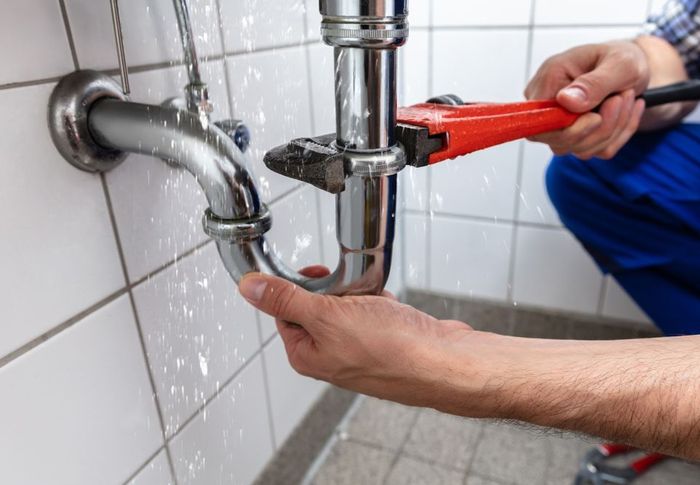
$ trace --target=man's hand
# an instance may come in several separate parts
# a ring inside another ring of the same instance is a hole
[[[532,140],[548,144],[556,155],[571,153],[584,160],[596,157],[606,159],[611,159],[638,130],[644,110],[644,102],[635,98],[649,86],[650,70],[644,50],[633,41],[620,41],[601,44],[580,46],[550,58],[540,68],[526,89],[525,94],[528,99],[555,99],[564,107],[573,113],[584,113],[575,124],[565,130],[533,137]],[[600,105],[598,112],[590,112]]]
[[[582,432],[668,454],[700,460],[700,337],[687,337],[599,342],[565,341],[516,338],[475,331],[461,322],[437,320],[388,297],[336,297],[313,294],[279,278],[250,273],[240,281],[240,293],[257,308],[275,317],[292,366],[301,374],[325,380],[345,388],[410,405],[429,407],[461,416],[514,419],[541,425]],[[304,271],[308,277],[326,276],[328,269],[316,267]]]
[[[436,406],[437,382],[440,376],[435,369],[447,368],[447,354],[474,333],[468,325],[454,321],[440,321],[411,307],[401,304],[388,294],[383,296],[339,297],[316,295],[280,278],[255,274],[245,276],[240,284],[241,294],[252,304],[264,312],[276,317],[279,333],[284,342],[291,366],[301,374],[330,382],[341,387],[410,405]],[[313,277],[325,276],[329,271],[321,266],[304,270],[305,275]]]

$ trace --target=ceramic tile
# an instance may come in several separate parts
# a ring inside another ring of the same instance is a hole
[[[433,168],[425,167],[418,168],[410,167],[406,167],[401,173],[399,177],[399,184],[401,184],[403,197],[403,202],[406,209],[414,211],[427,211],[429,207],[429,188],[430,172]]]
[[[542,25],[593,25],[616,24],[640,24],[645,20],[648,7],[647,1],[631,0],[619,0],[613,3],[603,0],[537,0],[535,11],[535,25]]]
[[[431,270],[430,290],[443,293],[482,297],[489,299],[504,300],[507,296],[512,227],[508,225],[487,223],[436,216],[432,221],[430,262]]]
[[[164,451],[162,451],[146,465],[144,469],[140,471],[138,475],[128,482],[127,485],[174,485],[174,480],[171,474],[166,455]]]
[[[599,43],[617,39],[632,38],[639,33],[638,27],[614,27],[596,26],[594,27],[576,27],[535,29],[533,33],[530,72],[533,76],[539,67],[547,58],[576,46],[593,43]]]
[[[469,473],[474,473],[508,483],[527,485],[537,483],[543,483],[547,466],[547,456],[551,453],[550,449],[551,445],[544,437],[530,430],[513,425],[495,424],[485,426],[483,436],[476,453]]]
[[[471,0],[467,2],[463,0],[438,0],[433,5],[433,17],[435,26],[491,26],[495,25],[502,26],[511,25],[526,26],[530,24],[530,20],[533,0],[501,0],[496,2],[487,0]]]
[[[579,244],[569,233],[563,230],[526,227],[520,227],[518,231],[514,275],[514,288],[513,299],[519,303],[556,308],[585,313],[596,313],[602,282],[602,276],[596,265]]]
[[[425,215],[419,214],[404,214],[403,231],[403,245],[404,251],[403,264],[403,268],[406,286],[415,289],[423,289],[427,288],[428,265],[426,244],[428,244],[428,230],[430,222]]]
[[[269,387],[272,415],[272,420],[277,446],[282,445],[287,438],[311,407],[328,387],[326,383],[302,376],[296,373],[289,364],[281,337],[276,337],[264,350],[264,355]]]
[[[528,29],[513,28],[509,29],[479,29],[463,31],[454,30],[434,31],[433,54],[433,72],[437,73],[433,78],[433,95],[452,93],[458,95],[468,102],[505,102],[521,100],[525,86],[528,39]],[[498,53],[498,60],[494,59],[494,53]]]
[[[375,445],[390,449],[400,450],[409,434],[419,412],[418,408],[414,408],[401,405],[388,401],[367,397],[363,402],[343,430],[350,439],[368,444]]]
[[[668,0],[651,0],[650,3],[650,12],[653,14],[657,14],[661,12],[662,12],[664,6],[668,4]]]
[[[182,485],[200,485],[221,484],[244,485],[251,484],[273,454],[263,382],[263,374],[261,360],[257,356],[241,373],[236,379],[172,440],[170,444],[178,483]]]
[[[335,268],[338,262],[340,252],[336,234],[336,196],[323,191],[312,189],[317,195],[319,206],[319,213],[321,228],[321,235],[323,247],[323,264],[331,270]]]
[[[463,485],[463,473],[458,471],[425,462],[401,456],[388,476],[386,484],[391,485]]]
[[[431,10],[432,0],[411,0],[409,3],[409,22],[411,27],[428,27],[430,24]],[[409,34],[413,36],[413,33]]]
[[[168,435],[173,433],[202,405],[258,350],[260,345],[255,310],[240,297],[236,286],[221,262],[215,244],[210,244],[134,289],[134,296],[143,331],[146,347],[159,396]]]
[[[525,145],[522,166],[522,175],[518,197],[518,220],[524,222],[561,226],[558,215],[548,196],[545,184],[545,174],[553,154],[547,145],[536,143],[526,142]]]
[[[78,170],[66,162],[57,152],[51,140],[46,123],[46,106],[53,84],[0,91],[0,101],[5,119],[13,121],[4,124],[0,134],[0,141],[3,176],[0,182],[0,213],[3,224],[3,236],[0,240],[0,303],[3,324],[0,333],[0,356],[8,353],[115,292],[125,285],[100,178]]]
[[[281,2],[277,0],[257,0],[243,2],[225,1],[221,2],[221,12],[226,52],[249,52],[260,49],[289,45],[301,42],[304,36],[304,28],[306,8],[304,0],[294,0]]]
[[[334,63],[333,48],[324,44],[319,43],[308,47],[309,60],[311,76],[310,80],[313,95],[311,99],[313,105],[314,123],[314,127],[313,136],[320,135],[336,132],[335,121],[335,96]]]
[[[251,130],[252,142],[248,154],[252,161],[260,192],[264,199],[268,201],[276,198],[299,185],[297,181],[277,174],[266,168],[262,161],[265,152],[274,147],[284,144],[297,137],[312,135],[311,114],[306,65],[306,55],[304,47],[294,47],[239,56],[228,58],[228,65],[233,114],[236,118],[245,120]]]
[[[203,192],[193,176],[184,169],[174,167],[157,158],[141,155],[130,155],[128,159],[118,167],[106,175],[130,279],[135,281],[172,260],[208,239],[201,226],[201,218],[208,205]],[[133,99],[139,102],[159,104],[165,99],[181,95],[186,76],[184,67],[173,68],[146,72],[132,75]],[[203,72],[212,82],[212,99],[215,105],[214,120],[228,117],[229,112],[225,87],[221,81],[224,77],[223,62],[218,62],[203,64]]]
[[[0,72],[0,84],[34,80],[56,76],[72,71],[74,67],[58,2],[53,0],[26,1],[20,0],[9,0],[3,4],[4,13],[0,18],[0,65],[6,66]]]
[[[608,276],[602,311],[604,316],[634,321],[651,323],[649,318],[630,297],[614,278]]]
[[[409,438],[403,449],[403,454],[428,460],[434,463],[464,471],[469,466],[481,433],[482,425],[480,421],[467,419],[440,413],[430,410],[424,410],[420,414],[416,423],[412,430]]]
[[[136,327],[128,298],[124,296],[106,306],[34,349],[0,369],[0,389],[4,389],[0,422],[3,432],[0,436],[0,452],[3,457],[3,482],[10,483],[90,485],[98,483],[122,483],[151,455],[162,445],[160,426]]]
[[[490,218],[497,220],[501,219],[512,220],[514,215],[516,185],[521,146],[520,142],[514,142],[481,151],[453,160],[448,160],[427,169],[431,171],[431,210],[436,213],[444,213],[456,215],[466,215]]]
[[[274,221],[272,229],[267,233],[268,242],[280,258],[290,267],[295,270],[299,270],[305,267],[321,263],[321,238],[319,233],[318,214],[315,195],[313,187],[305,187],[284,197],[270,207]]]
[[[131,66],[154,64],[181,60],[183,55],[175,13],[172,2],[168,0],[153,0],[146,3],[139,0],[121,0],[119,4],[127,64]],[[65,0],[79,62],[82,68],[103,70],[118,67],[109,3],[86,0]],[[190,0],[190,14],[198,56],[205,57],[222,54],[216,0]]]
[[[347,441],[340,441],[333,448],[329,456],[312,481],[312,485],[378,485],[383,484],[384,480],[391,468],[394,452],[378,449]]]
[[[320,39],[320,31],[322,18],[321,17],[319,7],[319,2],[315,0],[305,0],[306,24],[306,39]]]
[[[399,66],[398,70],[399,74],[399,103],[402,107],[425,102],[431,97],[429,86],[430,69],[430,52],[429,33],[426,31],[416,31],[411,33],[407,42],[404,46],[399,49]]]

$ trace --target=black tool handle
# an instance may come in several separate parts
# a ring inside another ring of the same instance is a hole
[[[644,100],[647,108],[675,102],[692,101],[700,101],[700,80],[695,79],[649,89],[637,98]],[[430,98],[427,103],[445,104],[458,106],[465,104],[459,96],[452,94],[447,94]],[[599,107],[593,110],[598,112]]]
[[[687,101],[700,101],[700,80],[689,80],[665,86],[650,89],[643,93],[639,98],[645,100],[647,109],[653,107],[669,103]]]

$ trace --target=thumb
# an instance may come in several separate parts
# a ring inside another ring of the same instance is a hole
[[[299,324],[305,327],[310,323],[312,324],[318,322],[323,314],[323,297],[309,292],[302,288],[284,279],[259,273],[251,273],[244,276],[239,283],[239,290],[242,296],[255,307],[267,314],[281,320]]]
[[[619,67],[611,60],[604,60],[595,69],[578,77],[566,87],[559,91],[556,99],[562,106],[572,112],[579,113],[591,111],[602,103],[609,95],[619,93],[633,86],[633,80],[620,73]]]

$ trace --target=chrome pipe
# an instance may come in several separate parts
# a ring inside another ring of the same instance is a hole
[[[337,268],[330,276],[318,279],[305,277],[285,266],[273,252],[265,236],[271,225],[271,217],[261,200],[253,180],[246,169],[245,157],[231,139],[214,124],[203,124],[198,116],[190,112],[108,98],[94,101],[88,117],[88,129],[95,142],[106,149],[156,156],[180,165],[193,174],[204,191],[210,206],[204,219],[205,231],[217,240],[218,250],[227,269],[237,283],[245,273],[260,272],[280,276],[314,292],[342,295],[349,294],[379,294],[387,280],[391,262],[396,203],[396,176],[378,177],[348,177],[345,192],[337,196],[337,233],[341,255]]]

